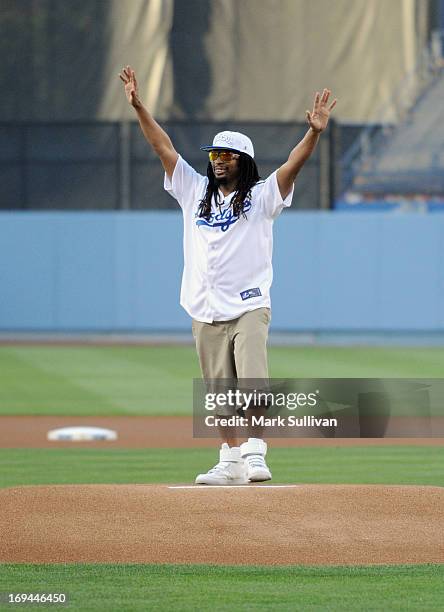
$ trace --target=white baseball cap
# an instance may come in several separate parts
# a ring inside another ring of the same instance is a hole
[[[254,158],[254,150],[252,142],[248,136],[238,132],[228,131],[224,131],[215,135],[212,145],[202,146],[200,150],[209,151],[216,149],[221,150],[230,150],[247,154],[252,158]]]

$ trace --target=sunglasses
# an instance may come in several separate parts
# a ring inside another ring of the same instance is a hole
[[[216,161],[219,157],[222,162],[228,162],[233,160],[234,159],[239,158],[240,155],[232,152],[230,151],[226,151],[222,150],[222,151],[213,150],[209,152],[209,158],[211,162],[212,162]]]

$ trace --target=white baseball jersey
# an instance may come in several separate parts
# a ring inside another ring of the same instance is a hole
[[[184,222],[184,236],[183,240],[184,262],[180,302],[189,315],[196,320],[209,323],[234,319],[248,311],[263,307],[270,307],[270,290],[273,273],[272,268],[273,222],[283,208],[291,205],[293,191],[283,200],[280,194],[275,172],[252,188],[251,197],[244,202],[244,210],[247,218],[233,214],[230,203],[234,193],[225,197],[219,189],[219,205],[213,200],[210,220],[197,217],[198,206],[206,191],[208,178],[195,171],[183,158],[179,156],[171,181],[165,173],[164,187],[179,203],[182,209]]]

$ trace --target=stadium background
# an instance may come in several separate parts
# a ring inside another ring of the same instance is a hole
[[[174,200],[163,191],[162,167],[146,144],[116,75],[124,62],[136,68],[144,101],[166,128],[180,153],[203,173],[207,164],[198,146],[211,140],[216,131],[227,128],[246,131],[254,140],[260,172],[264,177],[280,165],[305,131],[304,115],[315,91],[327,85],[340,100],[331,125],[297,181],[293,207],[278,220],[275,229],[275,283],[273,289],[273,330],[310,334],[312,339],[356,338],[371,341],[403,336],[415,341],[437,341],[443,331],[442,236],[444,216],[433,214],[443,211],[442,105],[436,104],[441,90],[443,2],[418,0],[335,2],[275,1],[261,2],[142,0],[59,3],[53,0],[2,1],[1,27],[5,61],[1,70],[0,146],[0,276],[2,283],[0,330],[5,331],[189,332],[189,320],[178,304],[181,269],[181,217]]]
[[[45,431],[41,421],[104,424],[109,418],[187,415],[191,410],[191,379],[199,375],[188,318],[178,305],[182,258],[182,219],[174,201],[162,191],[162,169],[144,141],[116,74],[127,63],[136,70],[145,102],[170,133],[177,149],[202,172],[207,164],[198,147],[222,129],[238,129],[252,136],[263,177],[280,165],[305,130],[303,116],[316,90],[328,86],[340,100],[327,134],[297,180],[294,204],[275,224],[271,373],[276,377],[440,377],[444,363],[443,205],[443,122],[442,118],[444,0],[187,0],[0,0],[0,45],[2,52],[0,112],[0,451],[2,488],[26,485],[188,482],[214,458],[213,440],[198,449],[187,430],[181,448],[157,448],[155,427],[145,424],[150,435],[138,448],[66,448],[27,448],[15,440],[34,430]],[[442,565],[365,568],[280,569],[148,566],[18,565],[1,563],[0,590],[70,586],[77,609],[206,609],[324,609],[438,609],[443,597]],[[349,449],[332,440],[319,440],[319,446],[276,446],[270,456],[275,482],[443,485],[441,438],[433,449],[420,439],[371,447],[357,439]],[[11,423],[19,414],[22,424],[11,436]],[[86,346],[68,346],[73,339]]]

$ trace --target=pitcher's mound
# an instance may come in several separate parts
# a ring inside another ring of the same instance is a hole
[[[271,564],[382,564],[444,562],[444,487],[394,486],[311,485],[272,487],[267,486],[174,488],[164,485],[69,485],[65,486],[30,486],[0,490],[0,562],[24,562],[39,563],[70,562]]]

